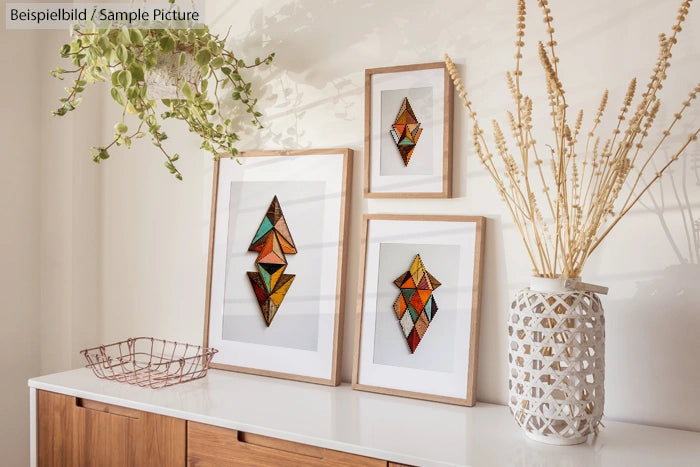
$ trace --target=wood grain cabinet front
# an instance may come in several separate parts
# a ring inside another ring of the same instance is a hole
[[[275,467],[279,466],[292,467],[354,467],[387,466],[387,462],[376,459],[317,447],[208,425],[194,422],[188,422],[187,435],[187,454],[189,467],[217,467],[230,466]]]
[[[37,390],[37,458],[39,467],[93,467],[181,467],[226,467],[230,466],[275,467],[377,467],[400,466],[387,461],[204,424],[61,394]]]
[[[93,466],[120,467],[155,466],[171,467],[186,466],[186,421],[174,418],[84,399],[43,391],[37,391],[37,421],[38,467]]]

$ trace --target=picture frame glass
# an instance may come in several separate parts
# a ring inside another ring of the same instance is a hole
[[[358,388],[390,393],[394,392],[415,397],[464,403],[474,395],[469,393],[475,369],[469,366],[477,344],[473,327],[478,315],[478,287],[483,221],[421,220],[415,217],[400,219],[378,218],[366,219],[365,263],[360,306],[360,326],[356,349],[356,362],[353,383]]]
[[[343,245],[342,240],[345,221],[348,151],[337,153],[319,153],[286,155],[268,154],[238,157],[238,161],[221,158],[218,171],[214,231],[211,248],[211,272],[206,336],[210,345],[220,350],[211,366],[221,368],[336,384],[338,380],[338,347],[342,300]]]
[[[370,69],[366,70],[365,151],[365,197],[451,197],[451,182],[450,175],[451,163],[452,89],[444,64],[437,63]]]

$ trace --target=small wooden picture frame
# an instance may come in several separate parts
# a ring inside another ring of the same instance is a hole
[[[364,194],[365,198],[448,198],[452,196],[452,182],[451,178],[452,156],[453,86],[444,62],[369,69],[365,69],[365,89]]]
[[[245,152],[235,159],[223,157],[215,165],[213,186],[204,346],[219,349],[210,367],[336,386],[340,381],[340,355],[344,300],[344,285],[351,177],[351,149],[321,149],[317,150]]]
[[[480,309],[480,294],[485,221],[484,217],[393,215],[365,215],[363,219],[363,253],[361,259],[352,386],[356,389],[467,406],[475,405]]]

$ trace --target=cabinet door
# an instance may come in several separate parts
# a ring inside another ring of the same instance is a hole
[[[99,402],[38,390],[37,412],[38,416],[38,466],[105,466],[184,466],[186,459],[186,421]]]
[[[187,454],[189,467],[255,466],[260,467],[275,467],[279,466],[292,467],[335,467],[386,466],[388,462],[371,458],[268,437],[203,424],[189,421],[187,425]]]

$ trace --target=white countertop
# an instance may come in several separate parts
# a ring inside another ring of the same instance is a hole
[[[346,384],[336,388],[211,369],[205,379],[156,390],[97,379],[89,369],[79,369],[30,379],[30,387],[263,435],[418,466],[466,465],[471,466],[665,466],[700,466],[700,433],[602,420],[606,426],[596,440],[591,437],[586,444],[567,447],[545,445],[526,438],[505,406],[480,403],[470,408],[356,391]]]

